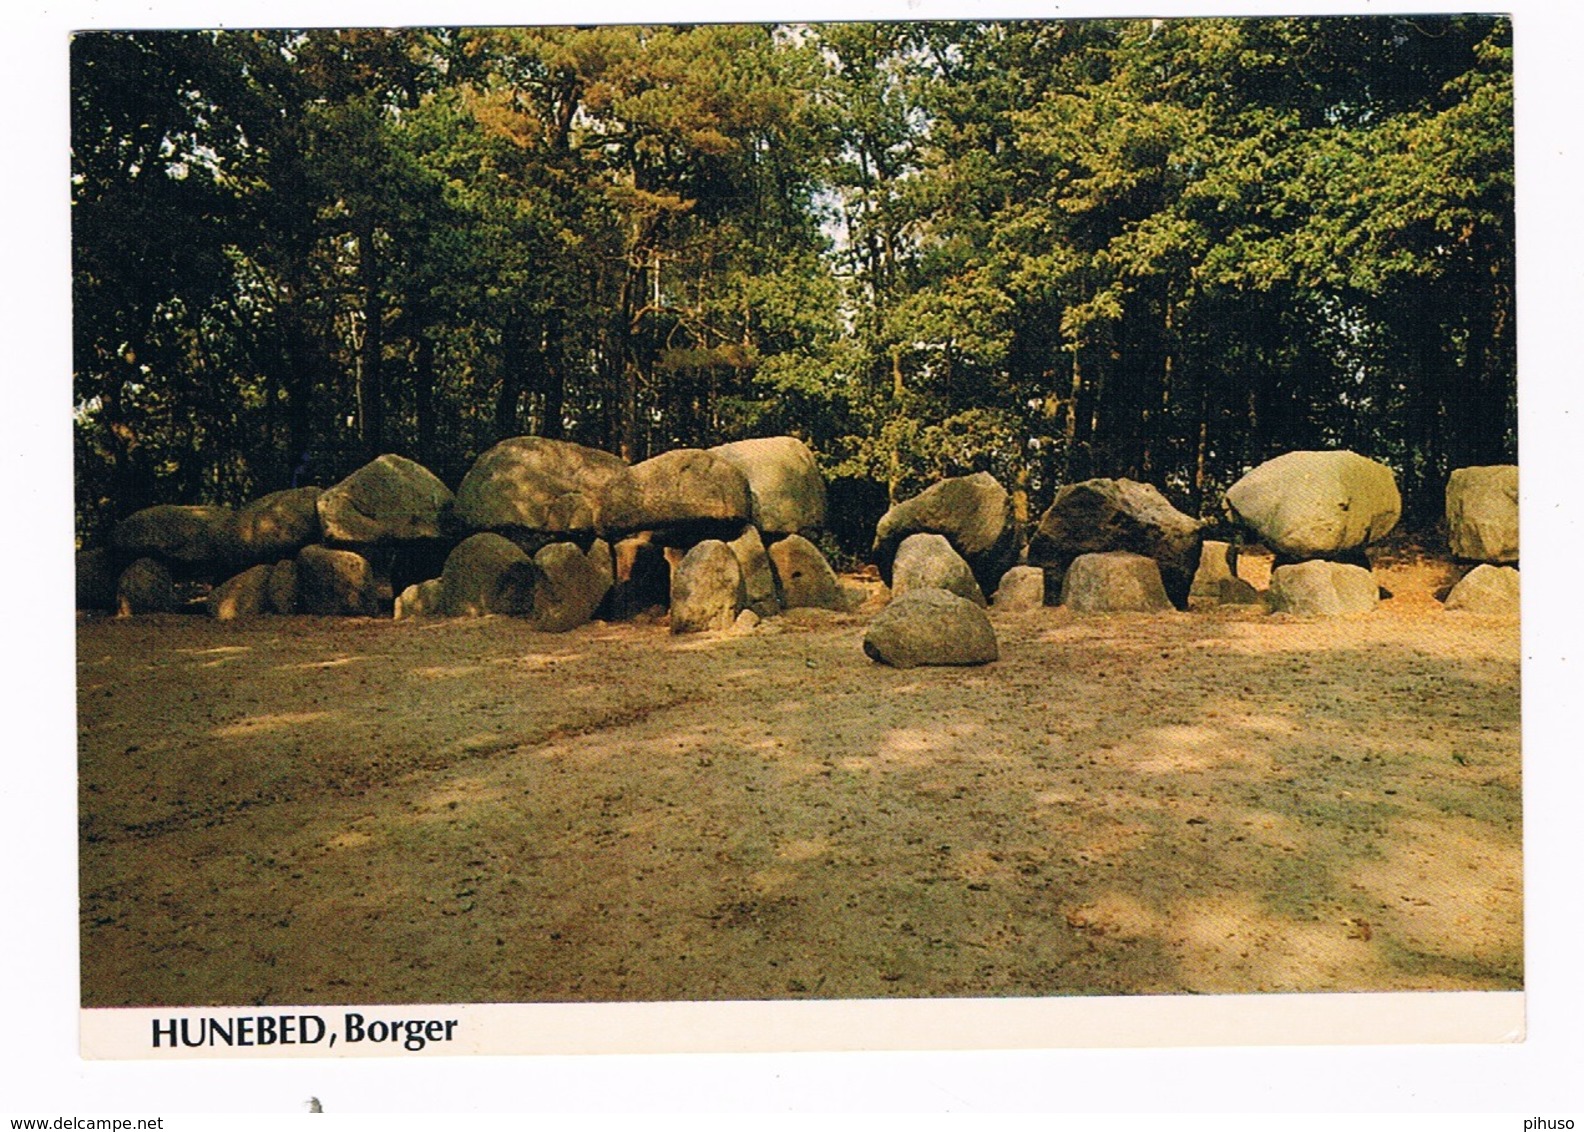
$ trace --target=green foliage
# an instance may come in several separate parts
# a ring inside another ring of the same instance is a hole
[[[1473,16],[630,27],[86,33],[72,43],[75,414],[80,535],[152,501],[234,501],[293,482],[330,482],[380,449],[407,453],[454,483],[483,447],[520,431],[566,437],[638,458],[667,448],[784,431],[807,439],[829,475],[872,479],[898,499],[942,476],[983,469],[1039,497],[1063,480],[1098,474],[1144,477],[1205,512],[1239,471],[1284,449],[1346,444],[1395,464],[1411,497],[1434,499],[1449,468],[1515,456],[1512,55],[1506,20]]]

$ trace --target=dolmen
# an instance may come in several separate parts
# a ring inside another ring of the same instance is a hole
[[[1082,556],[1122,554],[1151,561],[1170,607],[1186,609],[1204,538],[1203,523],[1175,508],[1157,487],[1133,480],[1096,478],[1060,487],[1029,540],[1027,562],[1046,570],[1047,584],[1067,594],[1066,574]],[[1118,570],[1116,594],[1099,599],[1102,605],[1128,606],[1128,592],[1138,595],[1137,610],[1156,609],[1155,586],[1146,585],[1147,595],[1132,580],[1149,569],[1129,559],[1109,558],[1086,564],[1080,580],[1081,603],[1099,596],[1095,586]]]
[[[1021,529],[1015,518],[1011,495],[990,473],[981,472],[970,475],[944,478],[912,498],[894,504],[878,521],[870,557],[885,582],[892,585],[894,566],[899,549],[913,534],[939,535],[968,566],[981,592],[993,592],[1006,570],[1017,562],[1021,548]]]
[[[1467,571],[1445,597],[1445,609],[1498,616],[1517,616],[1520,607],[1519,564],[1519,508],[1518,469],[1517,465],[1468,466],[1452,471],[1445,489],[1445,511],[1449,548],[1456,562]]]
[[[1389,533],[1400,519],[1402,502],[1393,472],[1386,465],[1347,450],[1291,452],[1260,464],[1234,483],[1224,495],[1223,505],[1229,519],[1277,555],[1268,596],[1271,611],[1321,617],[1370,612],[1378,605],[1380,592],[1364,549]]]
[[[308,487],[275,492],[240,507],[160,505],[136,512],[115,525],[107,546],[78,554],[78,602],[84,608],[110,608],[126,615],[176,610],[189,589],[208,591],[200,606],[219,620],[274,614],[373,616],[389,609],[397,619],[496,615],[520,618],[539,631],[562,632],[595,619],[650,613],[670,617],[674,632],[712,631],[736,624],[745,609],[762,618],[799,605],[848,610],[862,597],[840,583],[815,541],[825,522],[826,487],[811,451],[791,436],[755,438],[705,449],[677,449],[631,465],[611,454],[562,440],[524,436],[503,440],[480,455],[453,492],[429,470],[400,454],[382,454],[329,488]]]
[[[1185,607],[1203,536],[1203,524],[1173,507],[1156,487],[1127,479],[1094,479],[1062,487],[1027,541],[1010,494],[987,472],[944,479],[888,510],[877,525],[871,558],[896,596],[917,588],[938,588],[996,612],[1027,611],[1058,603],[1082,613],[1149,612]]]

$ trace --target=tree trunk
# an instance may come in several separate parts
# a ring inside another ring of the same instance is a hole
[[[1483,254],[1474,261],[1470,287],[1467,342],[1462,366],[1464,374],[1462,432],[1462,451],[1454,453],[1450,467],[1504,463],[1510,461],[1508,431],[1511,426],[1509,401],[1510,329],[1510,291],[1499,264],[1491,263],[1491,257]]]
[[[901,346],[894,346],[889,350],[892,406],[892,421],[904,416],[907,392],[901,361]],[[887,487],[890,504],[894,506],[898,503],[903,475],[903,460],[901,431],[895,429],[888,457]]]
[[[111,511],[116,518],[123,517],[147,504],[145,478],[138,474],[134,452],[139,441],[132,429],[124,423],[126,412],[123,396],[127,384],[139,381],[142,377],[132,357],[121,359],[126,372],[124,377],[108,381],[101,418],[106,422],[105,438],[111,453]]]
[[[542,431],[545,438],[560,439],[564,436],[565,399],[565,369],[562,316],[559,311],[551,311],[547,317],[544,352],[544,417]]]
[[[1141,469],[1146,480],[1152,478],[1160,448],[1169,444],[1170,418],[1174,372],[1174,307],[1168,294],[1163,303],[1162,332],[1158,400],[1153,413],[1147,406],[1144,414],[1147,427],[1144,438],[1141,460]]]
[[[1262,429],[1264,418],[1260,410],[1260,389],[1262,383],[1257,382],[1249,387],[1247,394],[1247,430],[1244,451],[1246,461],[1250,463],[1259,463],[1267,457],[1267,452]]]
[[[1198,424],[1194,470],[1194,499],[1197,512],[1202,516],[1205,512],[1208,483],[1209,417],[1209,396],[1207,387],[1201,386],[1199,401]]]
[[[619,453],[627,462],[634,463],[648,457],[647,446],[641,433],[641,392],[647,375],[640,356],[639,334],[646,273],[642,267],[629,267],[623,274],[618,312],[620,320],[617,330],[620,387],[619,410]],[[638,262],[643,262],[643,257],[635,257]]]
[[[502,350],[502,373],[495,411],[495,432],[497,441],[520,435],[520,407],[523,390],[523,373],[525,361],[525,329],[520,320],[515,317],[509,320],[503,333]]]
[[[285,391],[287,403],[288,453],[294,486],[308,486],[316,480],[312,449],[312,424],[314,379],[314,366],[309,338],[297,300],[300,291],[294,284],[284,286],[280,310],[283,350],[279,352],[278,363],[283,369],[282,385]]]
[[[364,292],[364,336],[358,372],[356,395],[359,417],[360,439],[366,456],[371,459],[381,454],[384,448],[384,385],[382,365],[384,305],[372,222],[365,222],[358,233],[359,257],[359,280]]]
[[[647,455],[641,451],[639,431],[639,392],[642,376],[636,361],[629,356],[622,364],[621,373],[620,428],[619,453],[623,459],[631,463],[639,462]]]
[[[597,371],[600,379],[600,430],[596,446],[620,454],[622,430],[621,418],[623,397],[622,359],[614,319],[607,318],[598,333]]]
[[[1110,412],[1102,416],[1102,407],[1108,392],[1108,379],[1110,367],[1103,362],[1094,368],[1089,383],[1089,389],[1086,439],[1095,445],[1102,437],[1102,421],[1109,425]],[[1110,406],[1104,406],[1109,410]]]
[[[435,384],[435,352],[434,341],[428,334],[420,333],[417,338],[417,346],[414,373],[414,410],[416,425],[418,462],[427,467],[432,466],[435,456],[435,417],[433,399]]]
[[[1081,347],[1075,345],[1071,353],[1071,377],[1069,395],[1066,404],[1066,411],[1064,425],[1064,438],[1068,452],[1069,470],[1073,451],[1078,440],[1079,404],[1083,388],[1083,373],[1081,365]]]

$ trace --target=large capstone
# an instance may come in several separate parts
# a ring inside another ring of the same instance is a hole
[[[998,645],[993,627],[983,608],[966,599],[942,589],[913,589],[893,599],[872,621],[863,639],[863,649],[870,658],[894,667],[979,665],[998,660]]]
[[[1379,603],[1379,586],[1371,571],[1357,565],[1323,560],[1312,560],[1300,563],[1280,566],[1273,570],[1268,595],[1272,611],[1317,616],[1336,616],[1372,611]]]
[[[378,610],[378,587],[370,562],[357,552],[312,545],[302,549],[296,557],[297,607],[301,613],[327,615],[374,615]]]
[[[1454,557],[1462,560],[1509,566],[1519,561],[1518,467],[1514,464],[1459,468],[1451,473],[1445,491],[1445,511],[1451,551]]]
[[[1157,612],[1171,609],[1172,605],[1165,590],[1157,562],[1148,556],[1122,551],[1080,555],[1072,561],[1064,576],[1061,594],[1062,604],[1077,613]]]
[[[187,566],[199,566],[224,561],[229,543],[233,513],[229,508],[212,506],[159,505],[138,511],[117,523],[111,533],[111,547],[122,561],[132,558],[149,557]]]
[[[421,465],[400,455],[384,454],[318,496],[317,507],[324,539],[331,544],[362,545],[439,538],[442,534],[442,512],[452,502],[452,493],[435,475]]]
[[[506,537],[492,532],[479,532],[462,541],[448,555],[442,571],[442,611],[449,616],[482,616],[492,614],[527,616],[533,612],[538,571],[526,552]]]
[[[802,536],[792,535],[771,544],[768,551],[775,577],[780,604],[785,609],[807,608],[844,609],[849,604],[828,561],[818,547]]]
[[[1020,529],[1014,518],[1011,496],[991,474],[984,472],[945,479],[887,511],[877,523],[872,557],[889,585],[896,551],[906,537],[920,533],[943,535],[969,564],[982,591],[993,589],[1007,568],[1016,562],[1019,550]]]
[[[224,559],[233,565],[244,566],[274,562],[293,555],[304,546],[319,541],[321,534],[317,503],[321,490],[316,487],[303,487],[270,493],[239,508],[231,517],[225,529]]]
[[[1288,453],[1261,464],[1237,481],[1225,494],[1225,504],[1232,516],[1250,530],[1258,540],[1285,558],[1297,559],[1324,558],[1359,550],[1392,531],[1401,514],[1401,498],[1392,471],[1384,465],[1349,451],[1302,451]]]
[[[460,483],[451,509],[456,523],[464,531],[493,531],[505,534],[583,534],[597,530],[599,500],[613,482],[628,475],[628,465],[617,456],[570,442],[531,436],[519,436],[499,442],[481,455]]]
[[[715,534],[733,537],[749,519],[751,510],[748,485],[742,473],[723,457],[701,449],[677,449],[632,466],[627,473],[606,483],[597,512],[602,532],[616,536],[644,530]]]
[[[741,568],[736,556],[725,542],[711,539],[698,543],[682,557],[674,572],[671,589],[670,629],[674,633],[727,630],[732,628],[740,611],[746,606],[746,595]]]
[[[1461,579],[1448,594],[1445,603],[1445,609],[1497,616],[1517,616],[1520,611],[1520,572],[1513,567],[1483,564],[1476,567]]]
[[[799,534],[823,529],[826,512],[826,488],[813,454],[802,441],[790,436],[774,436],[733,442],[716,446],[709,451],[730,463],[745,477],[749,490],[752,522],[762,533],[772,535]]]
[[[897,596],[914,589],[943,589],[969,600],[982,607],[987,604],[982,591],[966,561],[954,549],[944,536],[933,534],[914,534],[903,540],[897,550],[893,565],[892,594]]]
[[[1098,478],[1064,486],[1057,493],[1030,540],[1028,563],[1046,568],[1059,578],[1079,555],[1123,551],[1155,559],[1170,601],[1185,609],[1199,557],[1203,534],[1201,522],[1175,508],[1155,486],[1133,480]]]

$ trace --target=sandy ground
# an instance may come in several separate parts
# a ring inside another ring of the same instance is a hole
[[[1451,568],[1413,559],[1377,565],[1394,597],[1369,616],[1315,621],[1234,609],[1081,619],[1060,608],[994,616],[1003,658],[986,668],[893,670],[869,662],[859,647],[869,612],[787,614],[746,635],[671,636],[663,624],[594,624],[564,635],[536,635],[508,618],[413,622],[277,617],[222,624],[187,615],[79,619],[82,1001],[85,1006],[753,999],[1517,988],[1522,985],[1518,623],[1444,611],[1434,598]]]

